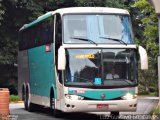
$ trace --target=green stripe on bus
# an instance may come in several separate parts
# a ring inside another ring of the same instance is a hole
[[[101,96],[103,94],[105,94],[105,96],[104,100],[110,100],[118,98],[123,96],[127,94],[128,93],[135,94],[135,90],[134,89],[132,90],[127,91],[129,90],[118,90],[114,89],[116,90],[85,90],[85,93],[76,93],[75,90],[70,90],[68,91],[70,95],[74,95],[74,94],[82,96],[90,99],[94,99],[101,100],[102,99]]]

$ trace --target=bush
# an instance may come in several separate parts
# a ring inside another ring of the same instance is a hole
[[[137,95],[148,95],[149,93],[150,92],[142,91],[137,93],[139,94]]]
[[[145,87],[143,85],[139,84],[138,89],[138,94],[141,95],[147,95],[148,93],[149,92],[145,91]]]
[[[150,92],[156,92],[157,90],[157,88],[152,86],[150,86],[149,89]]]
[[[152,109],[151,114],[154,115],[159,115],[160,113],[160,107],[158,106],[153,110]]]
[[[10,95],[10,102],[17,102],[21,100],[19,96],[15,95]]]

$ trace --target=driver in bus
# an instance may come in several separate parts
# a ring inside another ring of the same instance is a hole
[[[119,75],[115,73],[115,68],[112,68],[110,74],[109,72],[106,76],[106,79],[115,79],[119,78]]]

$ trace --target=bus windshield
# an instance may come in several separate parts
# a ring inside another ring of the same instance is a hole
[[[67,63],[65,73],[65,85],[74,86],[83,86],[81,87],[90,86],[90,87],[97,86],[103,87],[102,86],[114,87],[118,87],[133,86],[137,85],[137,69],[136,54],[135,50],[131,49],[68,49],[66,50],[67,58]]]
[[[130,20],[130,17],[126,15],[112,15],[108,14],[108,15],[95,14],[87,15],[71,15],[67,14],[69,15],[64,15],[63,19],[64,25],[63,23],[64,33],[64,43],[71,43],[75,44],[78,43],[82,44],[103,43],[101,44],[105,43],[127,44],[133,44],[133,37],[132,28]]]

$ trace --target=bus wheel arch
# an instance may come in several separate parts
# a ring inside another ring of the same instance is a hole
[[[55,102],[54,99],[55,101],[55,96],[53,87],[51,87],[50,92],[50,107],[51,109],[55,109]],[[54,102],[54,103],[53,104],[53,102]]]
[[[22,100],[25,101],[26,91],[26,87],[25,82],[22,86]]]
[[[34,104],[31,103],[31,98],[30,89],[30,85],[28,83],[26,86],[26,98],[25,107],[29,112],[33,112],[34,110]]]
[[[56,109],[56,98],[55,100],[56,96],[55,91],[53,87],[51,87],[50,94],[50,107],[52,112],[55,117],[60,117],[60,113],[62,113],[60,111]]]
[[[27,103],[30,99],[30,88],[28,83],[26,86],[26,95]]]
[[[25,97],[24,101],[24,105],[26,110],[28,110],[28,94],[27,96],[28,92],[28,87],[29,86],[25,85],[25,90],[24,99]]]
[[[29,84],[26,85],[25,96],[25,109],[28,110],[29,110]]]
[[[24,83],[22,86],[22,99],[24,102],[24,106],[26,110],[28,110],[27,101],[27,85]]]

